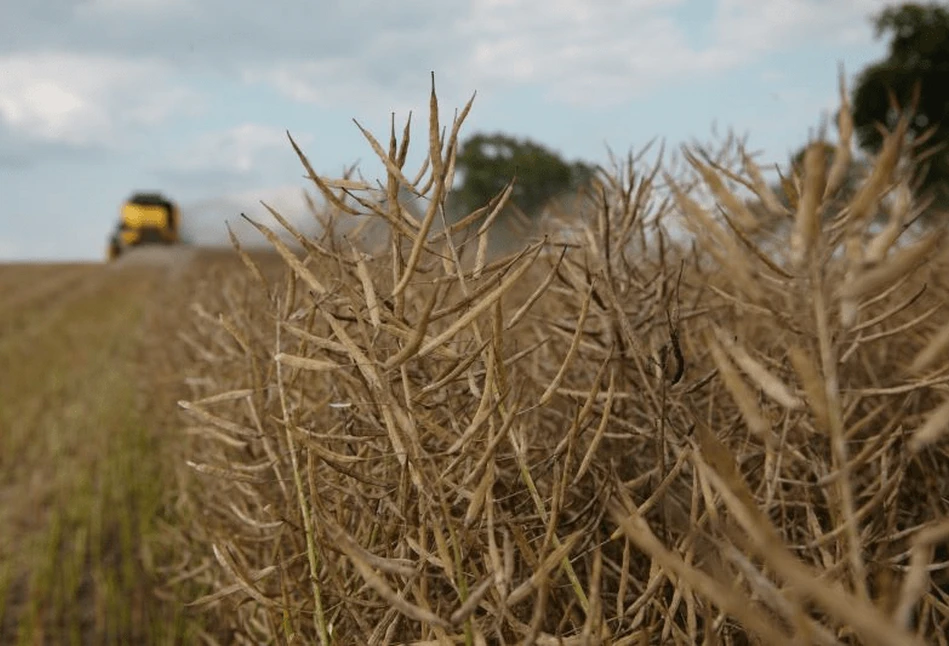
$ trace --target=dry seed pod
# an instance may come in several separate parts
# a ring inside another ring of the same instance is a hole
[[[700,205],[682,190],[667,174],[666,180],[680,208],[686,216],[683,223],[698,239],[702,247],[706,248],[713,257],[727,269],[734,282],[753,300],[760,298],[760,286],[754,276],[754,268],[749,264],[747,257],[733,235],[727,231]]]
[[[883,145],[874,165],[870,176],[866,179],[852,202],[850,215],[851,221],[857,224],[865,224],[876,208],[882,195],[886,192],[898,163],[908,125],[905,115],[900,121],[895,130],[884,139]]]
[[[851,328],[856,322],[859,311],[859,302],[852,298],[842,298],[840,304],[840,320],[841,326],[845,329]]]
[[[888,223],[867,245],[864,260],[867,264],[874,265],[882,261],[902,232],[905,220],[912,206],[912,192],[908,182],[904,179],[897,188],[895,197]]]
[[[773,400],[788,409],[797,409],[801,407],[801,402],[780,379],[765,367],[762,363],[755,359],[742,347],[717,326],[712,326],[716,337],[734,361],[761,390]]]
[[[827,199],[836,193],[844,183],[852,159],[851,144],[854,126],[843,70],[841,66],[839,77],[839,85],[841,101],[841,107],[838,114],[838,122],[839,138],[825,188],[823,198]]]
[[[800,193],[797,179],[793,171],[792,174],[786,177],[782,176],[780,181],[782,189],[792,209],[796,211],[800,198]]]
[[[786,216],[788,213],[787,209],[783,206],[775,193],[765,180],[758,166],[743,149],[741,152],[744,169],[752,181],[752,185],[756,194],[770,214],[777,216]]]
[[[708,339],[708,346],[723,382],[739,409],[748,429],[768,446],[773,447],[776,441],[771,425],[760,408],[754,393],[742,377],[717,341],[710,335]]]
[[[932,366],[945,352],[949,347],[949,322],[940,328],[930,339],[926,345],[917,355],[911,365],[910,370],[913,373],[919,374]]]
[[[854,280],[865,268],[864,259],[864,252],[861,238],[854,227],[850,227],[848,235],[844,242],[844,255],[847,268],[844,277],[844,285]],[[855,324],[858,312],[859,300],[854,297],[842,296],[840,304],[840,320],[843,327],[848,329]]]
[[[793,346],[788,349],[789,358],[801,385],[806,395],[807,400],[814,415],[819,429],[826,431],[829,427],[829,409],[826,392],[822,376],[817,365],[812,359],[807,351],[798,346]]]
[[[924,260],[940,241],[942,237],[942,232],[937,230],[930,233],[926,237],[912,245],[898,250],[889,256],[885,262],[867,270],[862,271],[845,281],[839,292],[839,296],[843,299],[858,299],[871,292],[884,288],[894,281],[915,269],[918,264]]]
[[[947,399],[927,416],[926,420],[918,429],[914,431],[908,443],[908,447],[912,452],[916,452],[936,442],[944,436],[949,427],[949,399]]]
[[[804,180],[803,193],[795,213],[795,225],[791,235],[791,261],[799,267],[810,255],[820,231],[820,215],[821,197],[824,191],[825,181],[826,159],[823,145],[819,141],[808,145],[804,158]]]
[[[757,219],[751,212],[746,205],[739,200],[726,186],[716,171],[702,163],[689,153],[688,160],[700,173],[706,184],[712,191],[717,198],[740,226],[750,232],[756,231],[759,226]]]

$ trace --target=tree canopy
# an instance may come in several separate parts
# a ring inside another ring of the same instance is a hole
[[[535,214],[552,198],[582,185],[593,176],[593,167],[579,161],[568,162],[555,152],[536,142],[499,133],[490,134],[478,133],[464,141],[456,157],[456,169],[460,177],[460,186],[453,192],[457,206],[469,212],[484,206],[505,188],[512,179],[516,179],[510,202],[529,215]]]
[[[918,86],[919,94],[908,135],[918,138],[931,128],[934,132],[926,145],[949,144],[949,8],[941,4],[906,3],[885,9],[873,18],[877,37],[889,36],[888,54],[886,58],[867,67],[857,78],[852,98],[855,129],[860,147],[869,152],[877,152],[883,142],[878,123],[892,129],[901,115],[891,104],[891,93],[902,111],[912,105],[914,92]],[[921,167],[918,177],[923,191],[938,189],[944,200],[947,195],[945,188],[949,175],[949,156],[943,148]]]

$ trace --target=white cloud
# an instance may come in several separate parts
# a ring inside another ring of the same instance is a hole
[[[777,49],[825,43],[839,46],[863,43],[873,37],[867,16],[894,2],[887,0],[566,0],[470,0],[466,3],[447,3],[442,0],[406,0],[391,6],[366,0],[342,3],[286,2],[279,13],[266,4],[227,0],[88,0],[83,3],[66,2],[43,13],[26,7],[32,3],[11,3],[6,21],[0,15],[0,53],[6,48],[23,51],[50,46],[113,53],[111,79],[123,55],[149,56],[190,72],[211,70],[255,84],[263,83],[295,101],[352,110],[403,111],[424,101],[428,71],[435,70],[441,92],[466,99],[474,89],[487,95],[525,84],[541,87],[554,102],[588,105],[613,105],[671,83],[686,83],[692,78],[751,64]],[[61,83],[69,73],[52,77],[62,104],[76,103],[69,112],[101,125],[106,121],[83,89]],[[65,117],[53,114],[39,119],[51,129]]]
[[[582,3],[569,0],[510,2],[502,0],[474,0],[470,15],[462,22],[460,30],[468,39],[470,50],[465,65],[466,73],[479,85],[499,85],[503,87],[524,83],[547,85],[550,96],[568,103],[599,104],[614,103],[648,87],[667,75],[716,65],[716,61],[691,48],[685,33],[668,14],[668,10],[683,3],[679,0],[642,0],[620,3],[604,0]]]
[[[713,29],[719,47],[748,55],[789,47],[822,42],[833,44],[855,44],[873,37],[868,17],[886,6],[896,4],[891,0],[851,0],[847,2],[836,2],[822,0],[719,0]]]
[[[197,196],[228,194],[262,183],[267,184],[277,176],[302,175],[301,163],[294,152],[284,129],[256,123],[244,123],[225,130],[209,132],[195,138],[164,159],[153,171],[161,180],[177,187],[180,191]],[[293,133],[293,139],[305,149],[312,141],[312,135]]]
[[[410,107],[399,87],[390,86],[373,79],[364,62],[354,58],[328,57],[317,60],[297,61],[287,60],[268,65],[253,65],[243,71],[242,78],[245,83],[270,85],[282,95],[295,101],[323,107],[332,107],[342,105],[384,105],[386,110],[404,111]],[[424,80],[425,70],[418,70],[418,78]]]
[[[264,60],[244,68],[244,81],[251,83],[265,82],[293,100],[325,106],[344,105],[373,105],[401,111],[416,106],[427,85],[427,72],[434,69],[441,93],[467,98],[472,91],[501,91],[520,84],[547,85],[553,98],[569,103],[612,103],[627,97],[633,89],[643,89],[673,72],[719,66],[716,56],[690,50],[685,34],[662,10],[681,4],[683,0],[637,0],[620,4],[610,0],[595,0],[584,3],[573,0],[474,0],[466,10],[432,30],[409,28],[375,33],[372,24],[366,24],[365,46],[353,53],[305,60],[285,57],[273,64]],[[429,1],[433,14],[436,5]]]
[[[321,105],[363,105],[404,106],[417,94],[421,73],[433,68],[446,89],[464,95],[473,90],[500,93],[519,85],[544,87],[550,100],[573,105],[614,105],[669,84],[753,64],[768,54],[805,44],[842,46],[866,42],[873,36],[867,17],[893,1],[855,0],[846,3],[821,0],[718,0],[714,9],[707,27],[710,41],[700,47],[684,16],[707,0],[633,0],[622,3],[606,0],[472,0],[465,10],[426,33],[408,29],[383,31],[367,21],[361,50],[305,60],[282,55],[276,62],[265,57],[244,68],[244,81],[266,83],[293,100]],[[414,81],[407,80],[405,69],[415,71]]]
[[[262,157],[272,153],[292,151],[288,138],[284,130],[269,126],[253,123],[245,123],[223,131],[210,133],[201,136],[178,157],[173,164],[175,169],[181,171],[226,171],[241,174],[251,173],[258,166]],[[294,139],[307,141],[306,136]]]
[[[865,40],[872,34],[866,16],[893,2],[877,0],[856,0],[848,3],[817,0],[719,0],[711,24],[711,42],[703,48],[696,47],[681,17],[670,14],[670,8],[689,9],[676,0],[642,0],[638,2],[617,3],[606,0],[583,3],[570,0],[510,2],[505,0],[477,0],[463,30],[473,45],[467,68],[471,77],[483,82],[509,85],[532,83],[548,86],[550,97],[572,104],[615,104],[663,85],[751,64],[768,53],[809,43],[850,44]]]
[[[41,141],[76,145],[119,146],[128,128],[157,125],[176,113],[191,109],[195,106],[193,93],[175,84],[169,70],[160,62],[131,60],[114,57],[59,53],[36,53],[0,57],[0,118],[11,130]]]

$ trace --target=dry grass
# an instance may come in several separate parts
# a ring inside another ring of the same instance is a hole
[[[693,150],[681,178],[628,160],[602,173],[588,195],[595,217],[566,223],[579,232],[579,245],[555,244],[565,223],[547,222],[550,233],[509,256],[489,258],[485,231],[470,224],[500,206],[499,199],[457,226],[442,222],[439,207],[451,182],[458,131],[468,108],[443,129],[433,89],[426,165],[414,178],[403,168],[409,133],[372,145],[389,169],[383,192],[347,179],[331,182],[307,170],[331,206],[327,221],[361,212],[388,223],[389,252],[364,256],[339,235],[301,241],[304,256],[285,248],[261,225],[285,261],[285,270],[211,276],[195,298],[196,311],[186,335],[193,368],[177,508],[189,523],[177,529],[178,578],[206,591],[192,604],[207,611],[222,632],[205,634],[207,643],[866,644],[947,643],[947,458],[941,438],[947,427],[947,261],[936,230],[904,245],[892,235],[871,243],[867,228],[884,195],[903,180],[895,138],[848,209],[823,217],[851,145],[844,140],[830,169],[808,154],[790,213],[771,194],[758,194],[775,219],[792,222],[772,235],[736,196],[735,178],[762,191],[761,172],[740,149],[713,159]],[[395,198],[400,187],[425,194],[433,206],[419,218],[406,214]],[[902,195],[891,218],[908,223],[913,207]],[[667,231],[691,230],[692,241],[676,243]],[[715,207],[701,206],[701,192],[714,198]]]

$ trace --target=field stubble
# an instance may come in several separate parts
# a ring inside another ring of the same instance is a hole
[[[152,539],[161,523],[170,523],[174,513],[167,504],[168,480],[173,481],[168,439],[173,436],[174,402],[182,395],[177,331],[196,277],[235,260],[215,253],[162,249],[130,254],[121,264],[13,264],[0,267],[0,367],[0,637],[2,644],[71,643],[121,644],[140,643],[193,643],[202,621],[184,614],[176,600],[159,599],[154,592],[158,566],[169,558]]]
[[[947,281],[941,230],[931,225],[909,242],[900,241],[918,206],[906,198],[902,121],[857,193],[842,212],[825,212],[849,157],[852,129],[843,89],[839,147],[830,169],[816,145],[790,185],[790,210],[760,180],[760,170],[739,147],[685,156],[688,179],[622,159],[601,174],[588,194],[589,217],[541,222],[522,251],[499,258],[487,254],[489,224],[509,194],[501,194],[479,213],[434,232],[467,107],[444,135],[433,89],[428,160],[416,183],[402,174],[409,131],[383,145],[366,135],[389,169],[385,194],[351,179],[331,180],[309,174],[330,205],[324,222],[370,212],[390,228],[390,250],[370,257],[333,234],[301,239],[302,258],[260,226],[285,261],[285,271],[223,273],[203,282],[186,335],[191,368],[176,506],[185,523],[167,533],[181,557],[176,573],[206,594],[195,601],[235,643],[641,643],[888,644],[948,643],[947,562],[949,463],[941,437],[949,425]],[[418,218],[399,211],[396,191],[412,187],[431,197],[432,209]],[[788,226],[770,228],[736,195],[736,182],[757,193],[769,217]],[[873,238],[867,227],[880,208],[887,224]],[[677,242],[666,233],[672,227],[688,231],[695,244]],[[573,245],[556,244],[566,227],[574,230]]]

